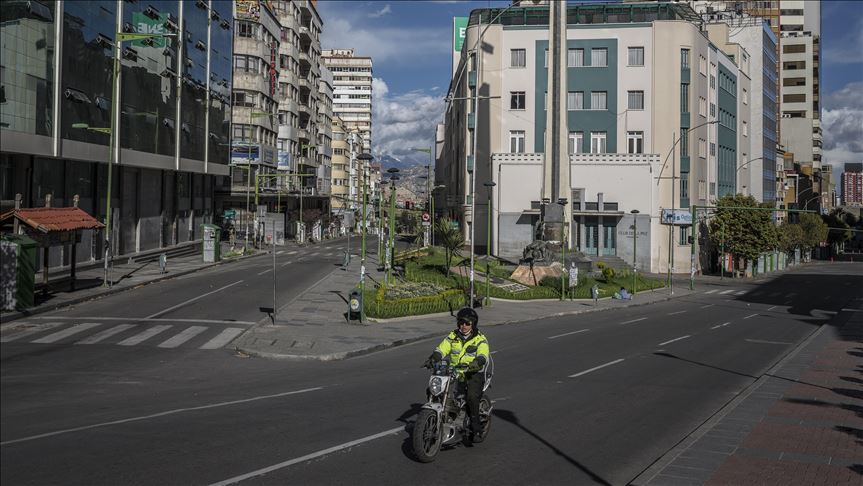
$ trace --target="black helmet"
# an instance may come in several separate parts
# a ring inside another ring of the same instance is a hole
[[[472,308],[468,307],[464,307],[458,312],[456,317],[458,322],[462,322],[467,321],[471,322],[474,329],[476,329],[478,325],[479,318],[477,313]]]

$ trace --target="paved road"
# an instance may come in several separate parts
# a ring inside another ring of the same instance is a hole
[[[31,342],[52,335],[51,329],[2,345],[2,480],[4,484],[206,484],[244,480],[248,484],[430,484],[474,482],[486,484],[626,484],[702,423],[796,345],[858,297],[863,283],[859,266],[815,265],[757,286],[738,282],[710,288],[697,295],[649,306],[488,328],[498,372],[491,393],[496,405],[491,439],[477,447],[444,451],[435,465],[422,465],[410,459],[408,430],[421,400],[427,376],[418,366],[436,343],[428,341],[335,363],[269,361],[198,349],[200,335],[175,348],[140,345],[77,345],[71,336],[48,343]],[[210,285],[215,290],[241,278],[244,282],[164,314],[170,318],[254,320],[256,310],[230,309],[230,302],[244,289],[245,277],[261,259],[242,272],[213,273]],[[181,282],[158,303],[142,302],[138,292],[127,293],[126,316],[141,318],[183,303],[202,292]],[[71,311],[78,316],[98,315],[96,302]],[[226,310],[214,316],[203,303],[219,301]],[[318,265],[311,265],[306,278],[314,281]]]

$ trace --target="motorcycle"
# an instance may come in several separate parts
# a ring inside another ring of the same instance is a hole
[[[426,463],[434,461],[442,447],[450,446],[462,441],[466,442],[472,428],[468,411],[465,386],[460,386],[458,379],[459,371],[467,369],[466,365],[450,365],[446,360],[432,365],[427,392],[427,402],[421,408],[412,432],[412,442],[414,454],[420,462]],[[493,370],[493,363],[491,358],[482,372],[486,375],[479,406],[482,435],[485,439],[490,431],[492,403],[485,391],[490,387]]]

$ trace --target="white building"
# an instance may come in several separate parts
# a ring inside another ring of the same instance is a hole
[[[322,57],[324,63],[333,74],[334,97],[333,102],[333,112],[340,117],[349,131],[357,131],[361,137],[363,149],[369,150],[371,146],[372,118],[372,61],[371,57],[356,56],[353,49],[324,49]]]
[[[689,272],[691,222],[687,208],[708,205],[717,198],[737,191],[738,164],[744,153],[751,158],[748,130],[750,103],[741,94],[751,92],[746,51],[740,48],[741,65],[711,43],[696,23],[701,19],[685,4],[569,5],[567,18],[580,22],[567,25],[567,91],[564,95],[570,153],[571,220],[568,241],[571,248],[598,259],[615,257],[632,262],[633,217],[637,219],[638,268],[663,273],[672,265],[677,272]],[[518,260],[524,247],[533,241],[539,217],[546,114],[548,8],[515,8],[498,17],[484,34],[481,60],[474,55],[480,21],[487,26],[503,9],[483,9],[472,11],[459,64],[450,87],[451,102],[446,109],[444,128],[438,130],[436,174],[447,188],[436,193],[437,212],[457,220],[468,239],[473,235],[479,248],[489,244],[494,255]],[[471,171],[476,168],[476,218],[471,213]],[[480,94],[479,112],[474,114],[471,103],[459,99]],[[673,208],[676,225],[660,224],[661,215],[671,216]],[[491,219],[491,242],[486,241],[486,220]],[[489,196],[483,183],[496,182]],[[476,134],[476,154],[470,151]]]

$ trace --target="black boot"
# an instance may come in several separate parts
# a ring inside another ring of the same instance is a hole
[[[484,438],[482,431],[482,427],[481,422],[478,416],[472,416],[471,420],[472,438],[471,436],[472,443],[479,443],[483,442]]]

